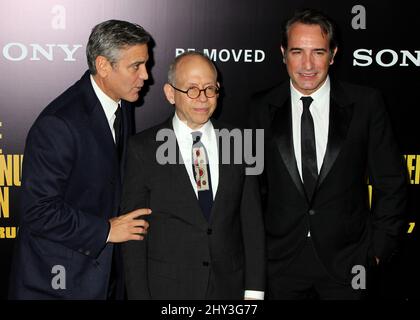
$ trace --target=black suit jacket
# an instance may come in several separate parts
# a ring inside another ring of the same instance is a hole
[[[104,112],[90,82],[89,71],[82,78],[45,108],[33,125],[27,137],[23,165],[23,179],[20,197],[21,201],[20,226],[13,260],[9,294],[11,299],[106,299],[113,248],[113,244],[106,244],[109,228],[108,219],[118,215],[122,182],[123,166],[119,164],[111,131]],[[52,272],[54,266],[63,266],[65,271],[65,289],[54,289],[51,283],[56,273]],[[123,101],[124,137],[126,141],[131,130],[132,114],[131,105]],[[119,286],[119,296],[123,289]]]
[[[257,179],[253,176],[245,176],[245,165],[219,164],[219,183],[209,222],[205,218],[200,208],[187,172],[183,163],[161,165],[156,162],[156,152],[163,143],[155,140],[157,132],[162,129],[170,129],[171,140],[176,143],[176,137],[172,130],[172,117],[167,121],[132,138],[129,145],[126,176],[123,189],[122,208],[123,213],[137,208],[148,207],[153,210],[149,218],[150,227],[144,241],[133,241],[125,243],[122,248],[125,270],[128,299],[243,299],[244,289],[264,291],[264,270],[265,266],[263,225]],[[212,121],[215,130],[222,128],[218,122]],[[179,154],[179,145],[174,143],[174,151]],[[230,148],[231,158],[233,162],[233,148]]]
[[[368,88],[335,81],[331,83],[328,143],[316,190],[312,199],[306,199],[303,185],[297,168],[293,145],[290,88],[289,82],[256,97],[253,102],[252,127],[265,129],[265,170],[262,180],[262,188],[265,192],[265,219],[268,259],[277,261],[283,270],[296,255],[303,244],[309,229],[318,256],[330,274],[340,281],[347,281],[351,275],[351,268],[355,265],[371,266],[376,255],[383,262],[387,261],[394,251],[403,226],[403,216],[406,200],[406,183],[402,158],[397,147],[383,102],[378,92]],[[373,187],[373,201],[371,211],[369,207],[367,183],[368,178]]]

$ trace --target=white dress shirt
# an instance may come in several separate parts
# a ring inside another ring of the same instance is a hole
[[[119,105],[120,101],[116,102],[103,92],[101,88],[97,85],[92,75],[91,74],[90,78],[94,91],[99,100],[102,107],[105,113],[115,144],[115,131],[113,127],[115,119],[116,118],[115,113]]]
[[[316,91],[310,95],[313,100],[309,108],[314,124],[316,150],[318,174],[319,174],[325,154],[328,140],[329,120],[330,98],[330,81],[328,76],[323,85]],[[298,170],[302,180],[301,139],[301,116],[303,112],[303,105],[301,99],[304,95],[295,89],[292,83],[290,83],[291,93],[292,121],[294,149]]]
[[[316,91],[310,95],[313,100],[309,108],[314,124],[315,141],[317,161],[317,169],[319,174],[321,169],[326,150],[328,140],[329,122],[330,98],[330,80],[328,76],[323,85]],[[302,181],[303,181],[302,174],[301,140],[301,116],[303,112],[303,103],[301,99],[304,95],[294,88],[292,82],[290,82],[292,118],[293,141],[295,156],[299,173]],[[310,237],[310,230],[306,236]]]
[[[192,132],[199,131],[203,134],[200,140],[206,148],[210,170],[210,174],[213,196],[214,201],[217,192],[219,177],[219,157],[216,133],[212,124],[211,121],[206,122],[203,126],[198,129],[194,130],[188,127],[184,122],[180,120],[176,112],[172,121],[174,131],[180,150],[181,155],[187,172],[189,176],[191,184],[198,200],[198,194],[196,182],[192,170],[192,147],[193,143]],[[250,290],[246,290],[243,297],[260,300],[264,300],[264,292]]]
[[[217,192],[219,177],[219,159],[216,135],[211,121],[206,122],[202,127],[196,130],[191,129],[183,122],[179,118],[175,112],[172,122],[175,134],[180,150],[181,155],[187,172],[189,176],[191,184],[198,199],[198,194],[196,182],[192,170],[192,147],[193,143],[192,132],[199,131],[203,134],[202,135],[200,140],[206,148],[210,170],[211,182],[213,197],[213,201]]]

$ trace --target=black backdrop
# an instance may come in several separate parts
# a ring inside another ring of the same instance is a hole
[[[280,55],[280,26],[296,9],[307,7],[318,8],[334,18],[340,29],[339,52],[330,73],[341,79],[378,88],[383,92],[400,146],[402,155],[406,156],[410,179],[410,201],[407,213],[408,221],[403,245],[399,253],[388,267],[381,269],[375,279],[375,297],[410,299],[420,296],[419,258],[420,250],[417,221],[419,216],[420,144],[417,131],[419,103],[415,96],[420,88],[420,46],[418,32],[420,25],[414,2],[391,0],[331,1],[271,0],[71,0],[2,0],[0,4],[0,246],[0,298],[6,298],[11,255],[18,224],[18,210],[21,162],[26,134],[39,112],[55,97],[78,79],[87,67],[84,50],[91,28],[101,21],[113,18],[127,20],[141,24],[153,35],[154,41],[151,63],[151,77],[136,114],[137,132],[163,121],[173,110],[164,99],[162,88],[169,63],[179,51],[190,49],[205,50],[213,58],[220,72],[223,96],[216,115],[225,121],[241,126],[245,123],[250,106],[249,99],[251,94],[279,83],[288,78]]]

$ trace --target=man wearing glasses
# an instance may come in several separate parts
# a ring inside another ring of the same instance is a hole
[[[150,226],[143,244],[128,243],[122,247],[128,299],[263,299],[265,278],[264,271],[264,234],[259,195],[255,176],[245,176],[245,164],[233,164],[233,155],[228,162],[222,152],[233,154],[233,146],[226,150],[219,147],[222,134],[232,129],[214,120],[209,120],[216,108],[219,89],[216,68],[208,57],[198,52],[187,52],[177,57],[169,68],[168,82],[164,87],[166,98],[175,108],[175,114],[162,124],[136,135],[129,143],[126,177],[123,190],[122,212],[130,212],[135,208],[150,207],[152,212],[148,219]],[[178,160],[168,163],[162,161],[162,147],[168,146],[166,156]],[[161,138],[164,133],[166,139]]]

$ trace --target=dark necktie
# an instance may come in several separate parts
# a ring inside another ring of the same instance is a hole
[[[314,126],[313,119],[310,112],[309,108],[313,100],[310,96],[306,97],[301,97],[303,104],[303,112],[301,118],[301,146],[302,168],[302,173],[303,181],[306,193],[309,201],[311,201],[317,182],[318,177],[317,162]]]
[[[198,197],[199,204],[206,219],[209,220],[212,207],[213,203],[213,196],[211,182],[210,169],[208,161],[208,155],[204,146],[202,142],[200,141],[202,133],[198,131],[191,133],[193,138],[192,154],[193,168],[193,174],[197,185]]]
[[[115,134],[115,141],[118,158],[120,161],[121,159],[123,147],[123,127],[122,116],[122,112],[120,104],[119,104],[117,109],[115,113],[115,118],[113,126]]]

